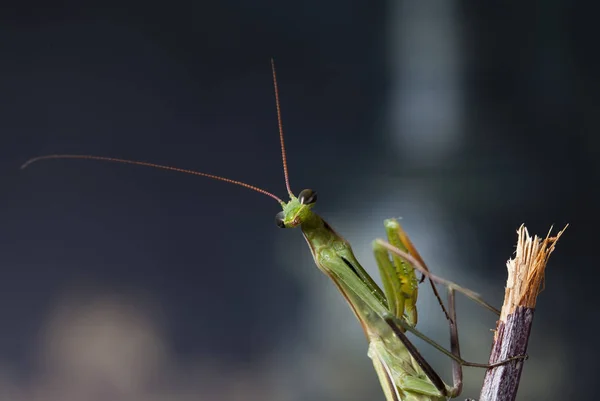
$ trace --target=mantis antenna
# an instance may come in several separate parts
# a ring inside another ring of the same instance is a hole
[[[275,66],[273,57],[271,60],[271,66],[273,79],[274,89],[276,104],[278,124],[279,133],[281,149],[282,159],[284,174],[285,178],[286,188],[290,197],[293,197],[293,193],[290,187],[288,170],[287,163],[287,158],[285,148],[284,140],[283,127],[281,115],[281,111],[279,97]]]
[[[143,166],[194,175],[205,177],[244,187],[271,197],[281,204],[285,203],[280,198],[273,194],[256,186],[251,185],[243,182],[216,175],[164,165],[140,161],[101,156],[66,154],[54,154],[41,156],[30,159],[20,167],[24,169],[33,163],[43,160],[52,159],[80,159],[106,161],[127,164]],[[275,96],[279,134],[283,166],[286,188],[290,197],[294,197],[290,187],[286,153],[284,141],[283,128],[275,66],[273,57],[271,60],[271,65]]]
[[[57,154],[55,155],[48,155],[36,157],[29,160],[22,165],[20,169],[24,169],[35,162],[48,159],[78,159],[95,160],[113,162],[127,164],[137,165],[178,172],[205,177],[244,187],[266,195],[276,200],[280,203],[284,203],[281,199],[275,195],[258,187],[251,185],[241,181],[234,180],[224,177],[196,171],[192,170],[179,168],[166,165],[161,165],[147,162],[124,159],[100,156],[67,154]]]

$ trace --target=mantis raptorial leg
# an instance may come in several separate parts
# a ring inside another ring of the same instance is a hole
[[[389,243],[379,239],[374,241],[373,246],[376,259],[380,269],[386,293],[391,292],[391,284],[386,281],[390,278],[385,272],[394,271],[386,253],[391,253],[392,259],[398,264],[398,259],[394,260],[394,255],[418,270],[433,283],[440,283],[448,288],[448,303],[447,314],[450,332],[451,351],[446,349],[416,329],[409,319],[394,317],[392,313],[384,318],[395,334],[409,351],[415,360],[427,376],[440,392],[451,398],[459,395],[462,389],[462,366],[489,368],[502,365],[515,360],[527,358],[524,356],[515,356],[495,364],[473,363],[461,358],[456,319],[455,291],[460,292],[477,303],[494,312],[499,312],[483,300],[479,295],[452,282],[432,274],[420,255],[399,223],[394,219],[388,219],[385,223]],[[452,359],[453,365],[453,387],[446,386],[438,375],[405,335],[405,331],[408,331],[429,344]],[[447,309],[442,306],[445,313]]]
[[[454,291],[460,292],[498,314],[498,311],[482,300],[478,294],[431,274],[409,238],[394,219],[386,220],[385,224],[389,243],[377,239],[374,244],[374,251],[383,284],[383,291],[374,281],[356,259],[349,243],[331,228],[328,223],[311,210],[317,202],[317,193],[309,189],[302,190],[296,198],[290,187],[275,68],[272,61],[272,68],[282,160],[286,187],[289,197],[287,202],[265,190],[247,183],[212,174],[151,163],[101,156],[60,154],[42,156],[31,159],[21,167],[24,168],[35,162],[48,159],[83,159],[105,161],[150,167],[201,176],[244,187],[268,196],[277,201],[283,209],[276,216],[276,224],[281,228],[300,227],[307,242],[317,267],[330,278],[344,297],[362,326],[369,345],[369,352],[387,401],[439,401],[460,395],[462,385],[462,366],[491,367],[510,362],[525,356],[516,356],[493,365],[471,363],[463,360],[460,355],[454,298]],[[416,305],[419,282],[414,269],[419,271],[430,281],[432,289],[449,321],[451,342],[450,352],[414,328],[418,321]],[[406,335],[407,331],[422,339],[452,359],[453,363],[453,386],[448,386],[422,356]],[[434,283],[439,283],[448,287],[448,310],[444,307]]]
[[[374,243],[386,249],[390,252],[405,260],[422,273],[426,277],[430,279],[432,283],[437,283],[445,286],[463,294],[463,295],[499,316],[500,312],[499,310],[483,300],[479,294],[471,290],[461,286],[455,283],[435,275],[431,273],[420,257],[416,257],[409,253],[381,239],[377,239]],[[403,235],[407,236],[404,232]]]

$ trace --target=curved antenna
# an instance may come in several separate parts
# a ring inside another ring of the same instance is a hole
[[[280,140],[282,158],[286,187],[290,198],[294,197],[293,193],[290,187],[288,170],[287,163],[287,158],[285,148],[283,130],[279,97],[275,66],[273,57],[271,59],[271,67],[272,71],[276,104],[278,124]]]
[[[146,162],[123,159],[109,157],[86,155],[59,154],[57,155],[47,155],[33,158],[24,163],[20,169],[24,169],[33,163],[41,160],[52,159],[81,159],[105,161],[143,166],[172,171],[205,177],[244,187],[268,196],[276,200],[281,204],[284,203],[280,198],[269,192],[258,187],[239,181],[215,175],[195,171],[191,170],[162,165]]]

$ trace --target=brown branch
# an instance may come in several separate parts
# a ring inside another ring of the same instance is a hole
[[[543,289],[544,283],[544,273],[549,256],[553,252],[556,243],[567,227],[562,230],[554,237],[550,237],[550,231],[544,240],[536,236],[530,237],[526,227],[522,226],[517,230],[518,238],[516,256],[507,262],[508,278],[505,293],[505,298],[496,330],[489,363],[495,363],[514,356],[526,355],[528,340],[530,334],[537,297]],[[485,375],[484,384],[480,394],[480,401],[514,401],[516,397],[524,360],[517,360],[488,370]]]

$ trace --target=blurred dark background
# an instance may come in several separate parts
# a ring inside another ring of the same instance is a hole
[[[230,1],[224,2],[85,4],[3,6],[0,15],[0,316],[0,400],[384,400],[359,326],[332,284],[316,269],[299,230],[278,230],[273,220],[280,207],[268,197],[234,186],[187,175],[94,161],[53,160],[18,169],[30,157],[55,153],[81,153],[143,160],[228,176],[285,196],[269,59],[276,58],[292,189],[315,188],[320,196],[316,210],[353,244],[360,260],[376,276],[369,244],[383,233],[382,219],[398,215],[433,271],[480,292],[496,306],[502,303],[507,259],[511,256],[521,222],[537,235],[571,224],[550,260],[545,290],[541,295],[518,399],[588,399],[594,394],[597,287],[592,244],[598,224],[598,68],[595,14],[569,1],[514,3],[431,1]],[[468,360],[487,361],[495,317],[461,299],[458,305],[463,352]],[[421,291],[421,330],[447,345],[447,329],[430,293]],[[464,397],[477,397],[484,372],[467,368]],[[449,381],[450,361],[425,347],[425,354]]]

